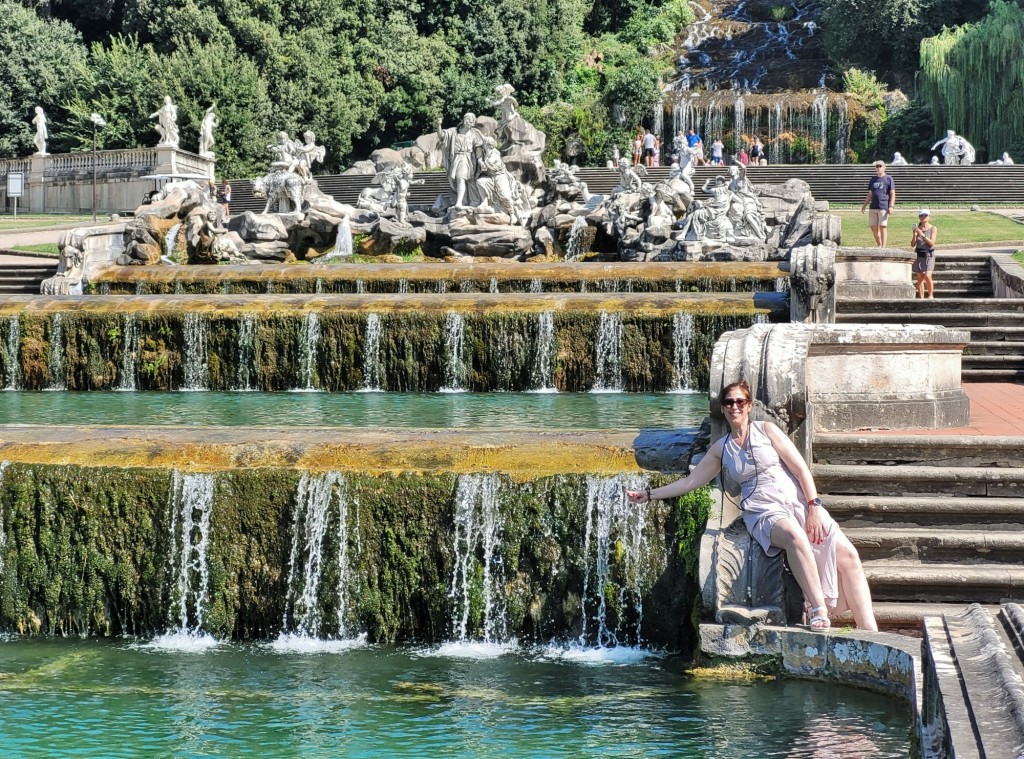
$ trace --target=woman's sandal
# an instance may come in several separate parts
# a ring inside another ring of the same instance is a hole
[[[830,618],[827,613],[827,607],[823,605],[822,606],[814,607],[809,610],[810,617],[808,626],[810,630],[822,632],[829,630],[831,626]]]

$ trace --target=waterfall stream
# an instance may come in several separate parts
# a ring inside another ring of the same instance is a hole
[[[21,368],[20,357],[21,328],[19,316],[12,316],[8,318],[6,342],[4,344],[4,359],[7,375],[5,390],[21,390]]]
[[[692,386],[691,367],[691,353],[694,335],[694,323],[692,314],[678,313],[673,316],[673,353],[675,373],[675,385],[673,389],[677,392],[695,390]]]
[[[172,479],[169,508],[171,516],[171,595],[168,620],[169,635],[201,636],[209,597],[209,568],[207,558],[210,541],[210,528],[214,490],[214,480],[211,474],[184,474],[175,469]]]
[[[464,390],[464,384],[466,377],[466,367],[464,361],[464,319],[458,312],[449,311],[446,318],[444,340],[444,354],[445,359],[443,392],[460,392]]]
[[[564,259],[567,261],[578,261],[584,252],[583,247],[583,236],[588,225],[585,217],[581,216],[577,216],[574,220],[569,232],[567,240]]]
[[[586,615],[579,643],[584,646],[592,637],[600,648],[619,645],[619,637],[628,631],[625,624],[631,616],[633,623],[633,636],[639,643],[643,617],[642,592],[639,581],[641,564],[649,553],[644,528],[646,511],[632,507],[625,495],[626,488],[640,488],[640,479],[634,476],[619,475],[614,477],[588,476],[586,524],[584,539],[584,557],[587,562],[582,597],[585,609],[589,603],[595,612]],[[609,625],[608,591],[614,589],[618,618],[614,627]],[[613,556],[616,565],[615,580],[612,571]]]
[[[190,391],[199,391],[208,389],[209,369],[207,355],[207,323],[205,317],[193,312],[187,312],[184,319],[184,383],[181,390]]]
[[[533,364],[531,370],[531,386],[534,391],[546,392],[555,390],[553,377],[555,346],[555,334],[553,316],[552,312],[546,311],[539,314],[537,318],[537,333]]]
[[[318,638],[323,636],[321,585],[324,568],[330,559],[327,554],[325,544],[330,524],[336,519],[337,552],[334,558],[337,563],[337,585],[335,589],[337,609],[337,637],[346,638],[346,596],[351,575],[348,559],[348,496],[345,478],[338,471],[319,473],[303,472],[298,484],[292,526],[292,538],[289,562],[284,617],[282,624],[283,636],[290,631],[299,637]],[[337,502],[337,514],[332,517],[330,506]]]
[[[595,382],[592,392],[621,392],[623,388],[622,372],[623,328],[619,315],[602,311],[595,348]]]
[[[134,392],[136,388],[137,364],[137,351],[138,341],[135,315],[131,313],[122,314],[121,334],[120,375],[117,390]]]
[[[319,315],[312,311],[305,314],[303,321],[299,348],[300,378],[302,385],[301,389],[308,391],[316,390],[315,384],[316,380],[316,372],[320,334]]]
[[[363,364],[364,384],[364,391],[383,391],[384,369],[382,358],[382,321],[380,315],[375,313],[367,314],[365,331]]]
[[[483,643],[494,644],[506,642],[508,625],[505,613],[504,597],[500,590],[504,579],[503,563],[499,552],[501,547],[501,523],[498,506],[499,478],[493,474],[475,474],[459,476],[455,501],[453,545],[456,559],[449,594],[453,601],[451,624],[453,638],[461,642],[469,641],[469,624],[471,608],[471,593],[478,563],[482,572],[481,602]]]
[[[236,382],[237,389],[243,391],[251,391],[255,389],[253,380],[259,376],[259,371],[256,360],[257,352],[257,324],[255,315],[244,315],[239,322],[238,337],[238,366]]]
[[[53,315],[50,323],[49,350],[47,359],[48,381],[48,390],[66,390],[66,377],[64,357],[63,312],[58,312]]]
[[[7,542],[6,531],[6,525],[4,515],[4,510],[0,506],[0,578],[4,577],[5,563],[5,555]],[[0,485],[2,485],[8,466],[9,468],[10,461],[0,461]]]

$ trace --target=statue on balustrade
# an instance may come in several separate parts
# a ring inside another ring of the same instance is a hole
[[[38,106],[35,109],[35,117],[31,120],[35,126],[36,130],[34,138],[34,142],[36,149],[36,155],[47,155],[47,146],[46,142],[48,138],[47,120],[42,107]]]
[[[954,130],[947,130],[947,136],[934,144],[931,148],[932,152],[942,145],[943,164],[948,165],[972,165],[975,160],[975,148],[963,137],[956,134]]]
[[[1014,161],[1007,152],[1003,152],[1001,157],[999,159],[989,162],[989,165],[1014,165]]]
[[[483,154],[484,140],[483,135],[475,126],[477,117],[472,113],[466,113],[460,126],[443,129],[440,117],[437,121],[437,133],[450,188],[453,194],[450,198],[452,208],[461,209],[479,205],[480,195],[477,185],[478,163]]]
[[[163,104],[158,110],[149,116],[150,119],[157,119],[156,129],[161,137],[157,147],[165,147],[179,148],[179,131],[177,121],[177,108],[173,103],[170,96],[165,96]]]
[[[206,111],[200,126],[199,145],[198,153],[201,157],[213,159],[214,155],[212,151],[212,147],[215,141],[213,133],[215,128],[219,127],[219,120],[215,111],[217,104],[212,104]]]

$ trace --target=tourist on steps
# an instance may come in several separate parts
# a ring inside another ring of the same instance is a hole
[[[935,247],[937,240],[937,228],[930,223],[930,213],[928,209],[923,208],[919,210],[919,223],[913,229],[913,235],[911,245],[916,253],[916,259],[911,268],[916,275],[917,297],[924,299],[926,290],[928,298],[934,298],[934,289],[932,273],[935,265]]]
[[[747,381],[728,384],[721,393],[722,409],[730,428],[730,433],[714,443],[689,476],[662,487],[627,492],[627,498],[636,503],[647,503],[654,499],[681,496],[708,483],[721,471],[741,486],[740,508],[748,531],[770,557],[785,551],[792,572],[803,592],[811,630],[826,631],[831,627],[830,617],[851,610],[857,627],[871,631],[877,630],[868,583],[857,551],[822,505],[810,471],[796,447],[780,429],[770,422],[750,421],[751,391]]]
[[[884,162],[880,160],[874,162],[875,174],[869,182],[869,187],[861,208],[861,214],[868,208],[869,224],[877,247],[887,247],[887,225],[889,215],[895,210],[896,196],[894,181],[892,177],[886,174],[886,167]]]

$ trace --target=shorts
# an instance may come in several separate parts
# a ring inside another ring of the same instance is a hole
[[[869,226],[874,227],[886,227],[888,221],[889,213],[888,209],[868,209],[868,216]]]
[[[917,273],[930,273],[934,270],[935,260],[935,256],[934,251],[925,255],[917,255],[915,260],[912,265],[912,272]]]
[[[645,148],[644,151],[644,155],[649,157],[653,157],[655,152],[655,148]]]

